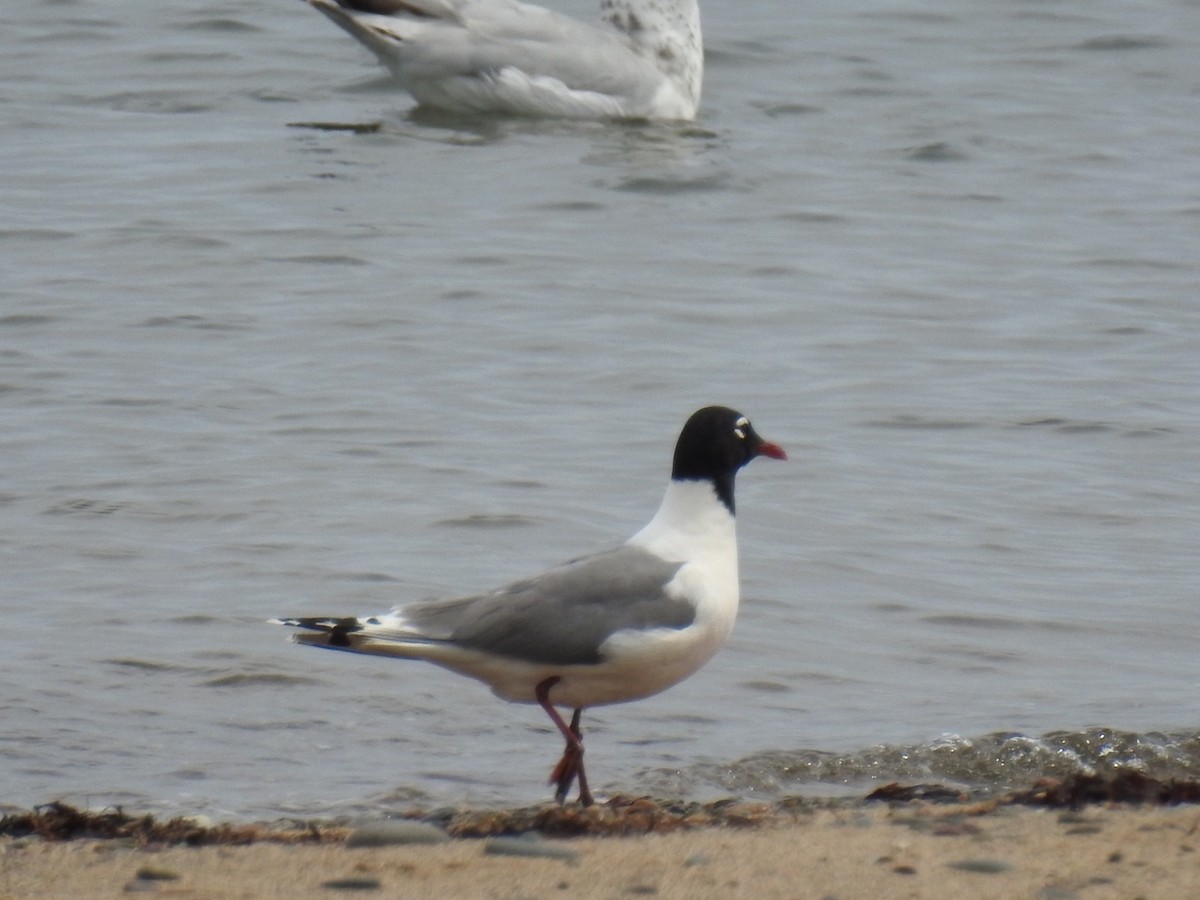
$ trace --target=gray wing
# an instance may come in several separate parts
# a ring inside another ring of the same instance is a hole
[[[610,635],[625,629],[684,628],[694,623],[695,608],[685,600],[669,597],[663,590],[683,564],[668,562],[641,549],[627,546],[572,562],[482,596],[407,606],[398,612],[410,626],[427,639],[448,641],[463,647],[544,664],[593,664],[601,661],[600,647]]]

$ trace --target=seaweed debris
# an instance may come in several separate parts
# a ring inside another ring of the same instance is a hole
[[[1120,768],[1109,774],[1077,774],[1064,778],[1040,778],[1030,789],[1013,793],[1006,798],[1007,803],[1077,809],[1089,804],[1100,803],[1122,803],[1164,805],[1177,805],[1185,803],[1200,803],[1200,782],[1193,780],[1162,780],[1148,776],[1136,769]]]
[[[23,837],[35,835],[49,841],[62,841],[83,838],[129,840],[139,847],[168,844],[203,845],[239,845],[265,841],[285,843],[329,843],[343,841],[350,830],[344,827],[312,822],[281,825],[255,824],[224,824],[210,825],[195,817],[178,817],[162,821],[149,814],[130,815],[118,807],[96,811],[82,810],[61,802],[53,802],[35,807],[32,811],[14,813],[0,817],[0,836]]]
[[[587,807],[572,804],[560,806],[548,805],[511,810],[487,810],[455,813],[439,823],[453,837],[496,837],[536,833],[556,837],[583,836],[620,836],[653,833],[664,833],[706,827],[753,827],[782,822],[788,817],[782,804],[728,800],[705,803],[657,800],[652,798],[617,795],[605,802]]]
[[[787,797],[770,803],[729,799],[705,803],[619,795],[591,807],[546,804],[518,809],[406,811],[397,818],[427,822],[458,838],[489,838],[536,834],[549,837],[614,836],[672,832],[700,828],[752,828],[785,825],[821,807],[849,806],[860,801]],[[183,845],[240,845],[263,841],[292,844],[344,842],[353,830],[341,823],[287,820],[276,823],[210,825],[200,817],[181,817],[160,821],[149,815],[129,815],[118,807],[97,811],[80,810],[62,802],[55,802],[0,817],[0,837],[39,836],[45,840],[62,841],[83,838],[128,840],[138,846]],[[1089,804],[1114,803],[1169,805],[1200,803],[1200,780],[1160,780],[1133,769],[1117,769],[1107,774],[1079,774],[1060,779],[1042,778],[1028,789],[993,798],[966,811],[980,813],[1008,804],[1078,809]],[[966,806],[972,798],[960,788],[924,784],[909,786],[890,784],[871,792],[864,801]]]

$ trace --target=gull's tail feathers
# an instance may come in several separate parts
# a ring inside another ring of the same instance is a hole
[[[346,617],[281,617],[268,620],[268,623],[305,630],[291,635],[294,642],[317,647],[360,653],[411,658],[427,658],[438,655],[431,649],[442,642],[410,630],[397,627],[395,620],[388,621],[390,617],[374,616],[366,618]]]

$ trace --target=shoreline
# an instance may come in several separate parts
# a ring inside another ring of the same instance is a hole
[[[351,848],[342,843],[218,845],[138,849],[118,840],[40,841],[14,847],[14,839],[0,839],[0,895],[6,899],[125,897],[134,892],[216,900],[243,898],[314,900],[342,895],[446,899],[542,897],[607,898],[645,895],[661,898],[840,898],[914,897],[931,898],[1142,898],[1154,900],[1195,897],[1200,878],[1200,808],[1110,805],[1078,813],[1009,806],[975,814],[918,803],[901,807],[826,809],[801,814],[794,822],[754,828],[710,827],[664,834],[606,838],[451,840],[436,844]],[[493,850],[499,840],[530,844],[523,853]]]
[[[976,801],[937,785],[888,786],[876,800],[830,801],[790,798],[774,803],[731,801],[708,804],[619,797],[586,809],[577,806],[447,812],[366,822],[355,828],[341,823],[211,825],[187,817],[163,822],[113,811],[83,812],[56,803],[0,821],[0,899],[125,897],[134,892],[213,900],[228,898],[328,898],[343,895],[417,898],[654,897],[665,898],[1009,898],[1167,900],[1200,896],[1200,786],[1193,782],[1160,783],[1135,774],[1113,777],[1040,782],[1028,791]],[[43,816],[40,826],[77,829],[67,840],[21,831],[25,816]]]

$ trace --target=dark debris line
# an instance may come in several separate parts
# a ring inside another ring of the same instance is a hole
[[[403,818],[436,824],[452,837],[477,838],[538,834],[553,837],[623,835],[660,833],[700,828],[744,828],[785,824],[817,808],[851,806],[864,801],[784,799],[772,803],[732,800],[702,803],[618,796],[592,807],[546,805],[512,810],[420,812],[407,813]],[[352,829],[346,825],[327,821],[207,825],[189,816],[160,821],[149,815],[128,815],[118,807],[99,811],[80,810],[64,803],[54,802],[0,818],[0,836],[15,837],[38,836],[46,840],[61,841],[82,838],[128,840],[138,846],[171,845],[238,845],[266,841],[281,843],[344,843]],[[983,803],[978,812],[1004,805],[1023,805],[1077,809],[1092,803],[1124,803],[1158,805],[1200,803],[1200,782],[1193,780],[1159,780],[1134,770],[1118,769],[1106,774],[1039,779],[1032,787]],[[874,791],[863,800],[893,803],[967,804],[971,797],[959,788],[925,784],[906,786],[891,783]]]

